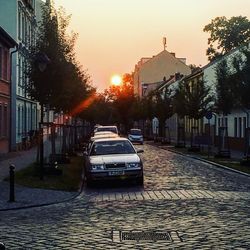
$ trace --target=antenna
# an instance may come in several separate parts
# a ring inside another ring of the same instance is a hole
[[[163,42],[164,50],[166,50],[166,37],[163,37]]]

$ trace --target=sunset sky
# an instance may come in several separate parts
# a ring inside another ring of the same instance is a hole
[[[204,65],[207,63],[206,51],[208,34],[203,32],[204,26],[217,16],[225,16],[228,18],[241,15],[246,16],[250,19],[250,0],[55,0],[56,6],[63,6],[68,14],[72,14],[70,29],[79,34],[76,46],[76,52],[78,60],[91,77],[93,83],[100,91],[107,87],[110,83],[111,76],[117,74],[132,73],[134,66],[142,57],[150,57],[157,54],[163,50],[162,38],[167,37],[167,50],[170,52],[175,52],[177,57],[183,57],[187,58],[187,64]]]

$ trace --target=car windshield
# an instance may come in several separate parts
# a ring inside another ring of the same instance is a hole
[[[95,142],[92,147],[90,155],[101,155],[118,154],[134,154],[135,152],[134,148],[133,147],[129,141],[103,141],[101,142]]]
[[[132,129],[130,131],[131,136],[132,135],[141,135],[142,134],[141,131],[142,130]]]
[[[96,131],[98,132],[105,131],[109,131],[115,133],[117,133],[117,131],[116,127],[98,127]]]

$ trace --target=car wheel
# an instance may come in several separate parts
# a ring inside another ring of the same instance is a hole
[[[142,176],[138,178],[137,183],[138,185],[143,186],[144,184],[144,179],[143,174]]]

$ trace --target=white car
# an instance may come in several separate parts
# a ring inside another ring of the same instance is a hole
[[[143,165],[138,153],[143,152],[143,150],[136,150],[132,144],[129,140],[125,138],[118,137],[116,138],[112,138],[98,139],[94,140],[88,152],[85,152],[86,159],[84,172],[86,177],[87,185],[90,185],[94,182],[100,180],[110,180],[119,179],[117,180],[131,179],[135,180],[139,185],[143,185]]]
[[[95,129],[95,133],[98,132],[108,131],[118,134],[118,131],[117,126],[100,126]]]
[[[143,137],[141,129],[130,129],[130,130],[128,134],[128,139],[133,143],[138,143],[143,144]]]

